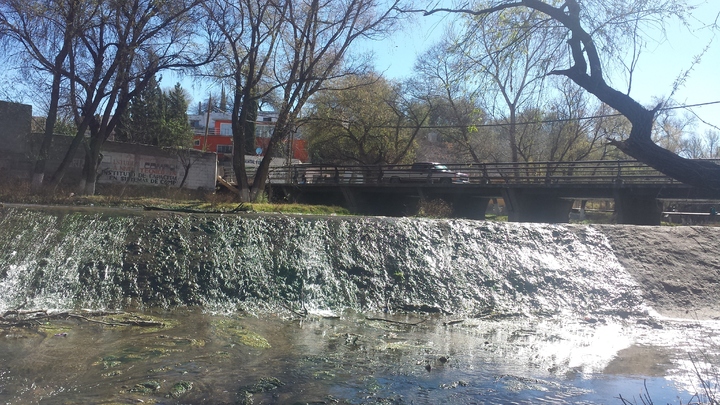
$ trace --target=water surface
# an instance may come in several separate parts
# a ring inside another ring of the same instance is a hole
[[[661,330],[632,321],[611,318],[595,321],[553,318],[488,320],[473,318],[461,319],[425,314],[400,315],[343,313],[329,317],[311,314],[302,319],[297,317],[211,315],[200,311],[178,310],[143,314],[165,322],[163,327],[116,327],[78,321],[52,322],[37,328],[4,331],[0,348],[0,402],[13,404],[36,403],[147,403],[384,404],[461,404],[508,403],[598,404],[619,403],[618,395],[628,398],[641,394],[645,383],[657,403],[675,402],[676,397],[690,400],[693,380],[688,373],[687,346],[706,345],[718,325],[666,321]],[[686,340],[680,344],[667,344],[680,336]]]

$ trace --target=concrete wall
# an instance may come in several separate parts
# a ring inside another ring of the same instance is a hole
[[[26,150],[27,137],[31,132],[32,110],[32,106],[4,101],[0,101],[0,149],[11,153],[20,154],[24,153]]]
[[[182,150],[108,141],[104,143],[101,151],[102,157],[98,171],[97,182],[103,184],[125,184],[149,186],[178,187],[183,183],[183,188],[214,190],[217,176],[217,154],[193,150]],[[42,140],[41,135],[29,133],[32,116],[31,106],[0,101],[0,172],[3,177],[30,180],[36,157]],[[46,176],[51,176],[62,161],[73,137],[56,135],[48,158]],[[68,183],[78,183],[81,177],[84,160],[84,151],[81,147],[76,154],[64,179]]]
[[[102,158],[99,167],[98,183],[135,184],[149,186],[183,187],[190,189],[201,189],[214,190],[217,176],[217,157],[216,153],[210,153],[193,150],[181,150],[167,149],[143,145],[128,144],[115,142],[107,142],[103,145]],[[187,178],[184,177],[187,169]]]

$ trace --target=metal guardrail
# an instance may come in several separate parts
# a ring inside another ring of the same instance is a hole
[[[612,161],[544,162],[516,163],[452,164],[445,164],[450,171],[466,173],[469,177],[469,184],[501,185],[508,184],[536,184],[540,185],[569,184],[587,185],[598,184],[675,184],[679,182],[642,163],[632,160],[618,160]],[[273,184],[380,184],[389,182],[389,173],[398,170],[410,170],[410,165],[379,165],[375,166],[327,165],[300,164],[296,165],[271,168],[268,181]],[[720,159],[707,160],[720,165]]]

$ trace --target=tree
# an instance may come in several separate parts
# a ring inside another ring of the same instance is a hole
[[[85,149],[84,181],[81,192],[94,195],[97,168],[99,164],[101,146],[116,127],[125,114],[131,100],[146,88],[158,72],[169,69],[191,69],[208,63],[215,55],[215,38],[200,38],[198,31],[199,24],[198,5],[201,0],[173,0],[162,2],[151,0],[133,0],[126,2],[100,2],[101,11],[94,15],[88,27],[79,34],[76,46],[70,54],[68,68],[63,74],[69,79],[70,99],[76,113],[78,131],[69,150],[55,175],[55,185],[59,182],[85,137],[85,132],[89,129],[90,137]]]
[[[269,74],[269,65],[272,61],[281,32],[285,14],[289,5],[289,1],[239,0],[229,1],[217,0],[205,4],[209,18],[215,25],[224,39],[226,46],[214,69],[220,80],[229,78],[233,89],[233,101],[231,110],[233,141],[233,168],[237,179],[242,201],[251,201],[250,183],[245,165],[245,155],[254,149],[255,126],[260,100],[265,95],[259,88]]]
[[[692,159],[716,159],[720,158],[720,132],[711,130],[707,130],[703,136],[694,135],[682,140],[682,155]]]
[[[60,100],[63,71],[77,35],[87,23],[88,17],[94,15],[98,9],[96,4],[79,0],[54,0],[50,1],[32,0],[2,0],[0,4],[0,40],[12,42],[7,46],[15,50],[15,54],[23,65],[51,74],[51,81],[47,112],[42,142],[36,159],[31,187],[33,191],[39,191],[44,180],[45,171],[57,119]],[[19,49],[14,47],[15,43],[20,45]]]
[[[425,14],[443,11],[460,12],[485,18],[509,9],[529,9],[545,14],[553,24],[559,24],[566,32],[565,39],[569,48],[571,63],[567,68],[550,70],[547,74],[565,76],[606,104],[618,111],[628,119],[632,126],[629,136],[625,139],[611,139],[610,143],[623,152],[671,177],[689,185],[716,190],[720,189],[720,166],[710,162],[688,160],[657,145],[652,139],[655,118],[662,104],[650,109],[644,107],[630,96],[615,89],[606,82],[605,69],[600,56],[600,50],[618,51],[627,35],[639,32],[636,25],[641,21],[662,25],[663,19],[686,15],[693,8],[685,2],[669,0],[617,1],[588,1],[581,4],[576,0],[567,0],[557,6],[553,3],[537,0],[519,0],[515,1],[496,1],[484,8],[476,10],[460,10],[438,9],[430,11]]]
[[[525,156],[525,161],[581,161],[593,156],[598,156],[598,152],[602,147],[602,137],[599,132],[593,130],[594,120],[583,119],[593,115],[595,111],[584,93],[578,88],[570,85],[569,80],[561,80],[557,87],[557,97],[549,100],[549,109],[536,118],[543,122],[538,133],[540,137],[540,148],[538,156]],[[523,134],[524,139],[533,138],[532,134]]]
[[[704,141],[705,148],[706,152],[704,157],[707,158],[717,159],[720,158],[720,132],[716,131],[709,130],[705,132]]]
[[[117,126],[116,139],[123,142],[143,144],[156,146],[159,144],[158,140],[163,128],[165,104],[164,96],[157,80],[153,77],[142,91],[130,101],[125,114]]]
[[[272,151],[283,141],[295,133],[302,110],[309,98],[325,87],[328,82],[335,78],[357,74],[369,70],[364,57],[353,58],[350,47],[359,39],[372,39],[388,34],[397,20],[400,0],[385,2],[374,0],[350,0],[343,2],[328,0],[302,0],[290,2],[287,13],[287,18],[273,73],[276,87],[282,89],[281,103],[278,110],[278,118],[263,159],[257,169],[250,195],[253,200],[264,188],[268,173]]]
[[[684,142],[695,121],[689,116],[678,115],[675,109],[664,109],[657,112],[652,138],[653,142],[665,149],[677,154],[682,152]]]
[[[164,94],[166,108],[164,118],[163,138],[159,141],[159,146],[164,146],[180,148],[187,148],[191,147],[193,132],[190,126],[187,113],[189,106],[188,96],[186,92],[178,82],[174,87]]]
[[[179,83],[169,91],[163,93],[156,79],[151,79],[144,90],[131,100],[125,114],[116,129],[116,139],[125,142],[168,147],[191,147],[192,132],[187,115],[188,102],[186,93]]]
[[[555,57],[559,44],[555,40],[558,35],[556,30],[546,28],[543,15],[535,10],[517,9],[495,13],[478,18],[468,19],[466,33],[451,52],[460,52],[463,58],[469,66],[464,68],[475,72],[475,76],[480,84],[480,92],[484,109],[492,119],[505,123],[501,130],[506,137],[510,148],[510,158],[514,163],[520,160],[518,132],[529,128],[517,128],[519,111],[538,108],[546,72],[552,68],[557,61]]]
[[[525,22],[519,30],[512,25],[523,20],[527,21],[540,20],[537,16],[525,16],[516,12],[507,17],[498,17],[492,20],[492,27],[481,26],[475,31],[477,21],[471,20],[464,25],[474,33],[461,36],[449,34],[418,59],[415,68],[420,83],[416,86],[429,94],[433,111],[429,124],[447,146],[458,152],[455,156],[458,162],[516,161],[577,160],[585,159],[601,147],[597,133],[591,131],[592,121],[577,119],[591,114],[588,102],[580,90],[568,85],[569,80],[546,80],[545,75],[552,58],[547,52],[553,50],[549,34],[533,41],[532,32]],[[500,29],[503,35],[495,35],[492,29]],[[478,45],[484,52],[475,50]],[[503,52],[494,50],[499,47]]]
[[[297,131],[302,110],[308,100],[317,92],[323,89],[328,80],[367,71],[364,58],[353,58],[350,46],[359,39],[371,39],[386,34],[393,26],[397,16],[399,0],[386,3],[375,0],[350,0],[342,2],[327,0],[278,0],[272,1],[242,0],[237,3],[216,3],[211,10],[211,18],[218,26],[229,44],[229,59],[235,84],[233,120],[233,164],[243,200],[254,201],[264,191],[271,159],[279,147]],[[244,157],[249,137],[253,136],[252,125],[260,100],[276,92],[280,94],[276,107],[277,121],[253,180],[248,180]]]
[[[330,90],[319,93],[311,100],[312,108],[308,116],[304,131],[314,163],[355,164],[365,165],[394,164],[411,161],[416,137],[428,114],[419,112],[420,122],[413,120],[415,116],[407,110],[414,107],[406,102],[401,94],[401,87],[393,84],[374,73],[363,76],[353,76],[342,78],[332,85],[342,90]]]
[[[429,125],[435,143],[440,143],[451,149],[454,159],[449,156],[439,160],[446,161],[482,163],[492,159],[498,154],[494,151],[495,145],[492,138],[495,134],[486,128],[476,126],[485,123],[487,117],[485,112],[478,103],[480,98],[481,90],[475,83],[469,64],[465,63],[463,55],[452,51],[456,48],[451,38],[445,38],[418,58],[414,67],[416,74],[410,85],[417,98],[425,100],[430,110]],[[424,147],[430,146],[428,141]]]

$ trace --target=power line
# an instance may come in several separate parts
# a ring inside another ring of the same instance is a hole
[[[456,125],[424,125],[418,128],[427,129],[440,129],[463,128],[473,127],[476,128],[503,127],[514,125],[518,126],[529,125],[567,122],[582,121],[603,118],[618,117],[623,115],[619,113],[614,113],[612,114],[602,114],[583,117],[550,119],[546,120],[529,121],[512,123],[500,123],[478,124]],[[686,109],[711,105],[720,104],[720,100],[716,101],[694,104],[665,107],[658,109],[658,111],[662,111],[680,109]],[[378,126],[374,128],[401,128],[414,129],[419,127],[413,126]]]
[[[673,109],[688,108],[704,106],[718,104],[720,104],[720,101],[715,101],[711,102],[702,103],[679,106],[675,106],[671,107],[663,108],[660,110],[668,110]]]

